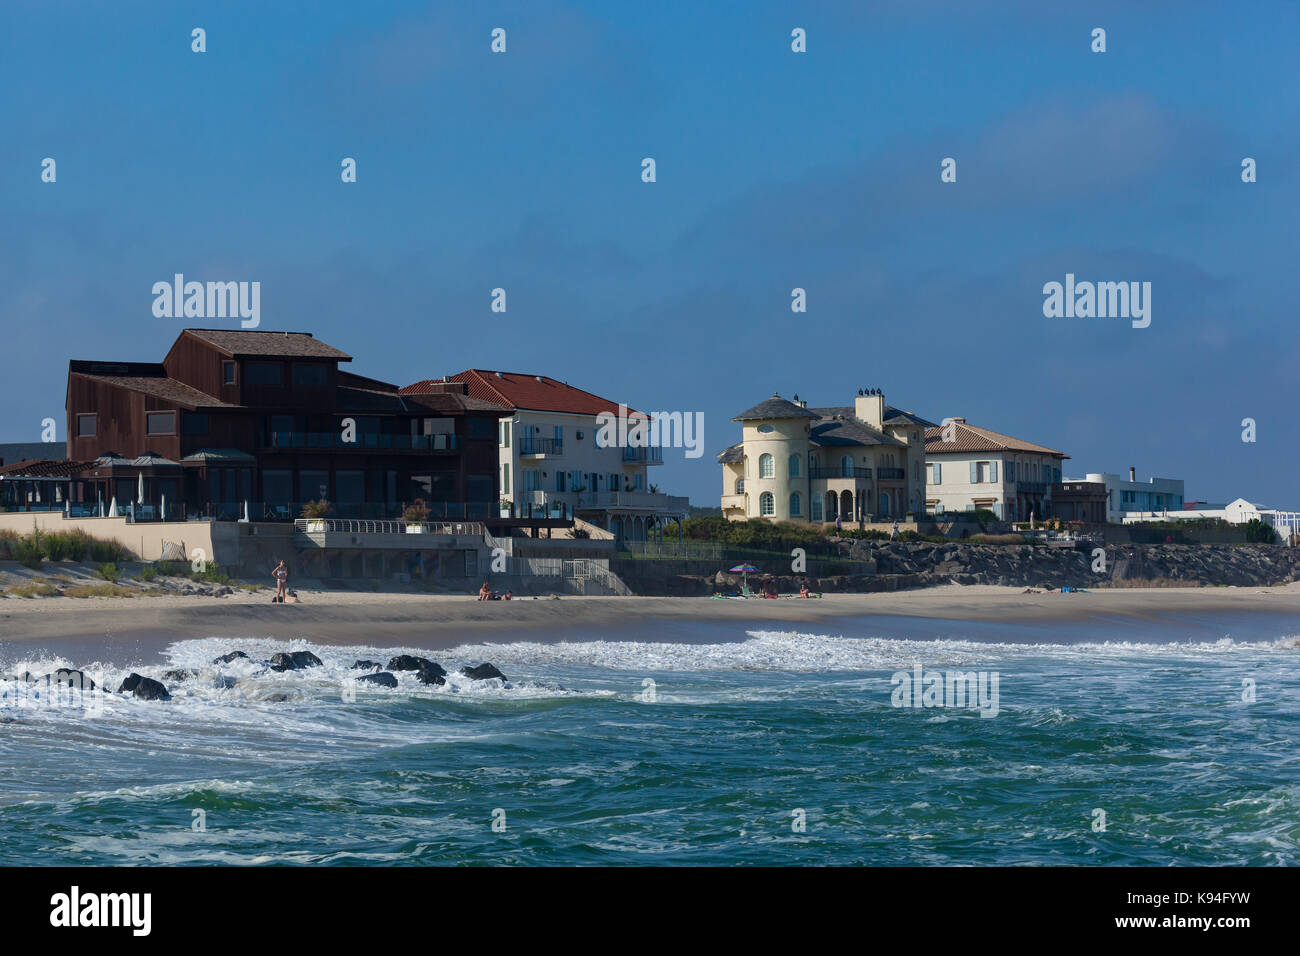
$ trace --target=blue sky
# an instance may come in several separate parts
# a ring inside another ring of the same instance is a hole
[[[670,451],[656,477],[664,489],[715,506],[721,479],[712,455],[738,438],[731,416],[777,391],[821,405],[847,404],[860,386],[883,387],[889,402],[936,420],[952,415],[1067,452],[1066,474],[1127,470],[1185,479],[1188,498],[1299,508],[1295,379],[1300,366],[1293,243],[1298,198],[1296,5],[1170,2],[1063,4],[1005,2],[505,3],[162,3],[7,0],[0,10],[0,399],[0,441],[38,441],[42,417],[62,421],[68,358],[159,360],[184,321],[153,317],[151,284],[172,277],[261,281],[263,329],[306,330],[356,356],[352,369],[401,384],[474,366],[547,374],[639,408],[705,412],[706,457],[691,462]],[[1042,286],[1070,272],[1082,279],[1152,282],[1152,322],[1044,318]],[[791,288],[807,289],[808,313],[790,313]],[[507,29],[508,53],[489,52],[492,28]],[[357,159],[358,183],[340,182],[342,157]],[[957,158],[958,182],[940,183],[942,158]],[[508,313],[489,311],[492,288],[507,289]],[[208,53],[190,52],[192,27],[206,28]],[[1240,161],[1256,158],[1259,182],[1241,183]],[[40,161],[56,158],[58,183],[40,182]],[[808,53],[790,52],[792,28],[807,30]],[[1091,53],[1091,29],[1107,29],[1107,53]],[[656,158],[658,182],[640,181],[644,156]],[[1240,441],[1244,417],[1258,421],[1258,442]]]

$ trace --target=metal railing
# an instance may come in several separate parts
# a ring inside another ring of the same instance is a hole
[[[809,478],[816,479],[852,478],[870,479],[872,475],[872,469],[868,467],[853,467],[849,468],[824,466],[814,466],[809,468]]]
[[[519,439],[519,452],[520,456],[533,455],[559,455],[563,453],[563,440],[552,438],[524,437]]]
[[[410,527],[420,528],[418,533],[452,535],[468,535],[483,537],[485,528],[481,523],[472,521],[451,522],[447,521],[434,521],[417,522],[358,519],[316,518],[299,518],[294,521],[296,531],[306,534],[318,533],[331,534],[411,534]]]
[[[903,468],[890,468],[882,467],[878,469],[878,477],[882,480],[902,480],[906,478],[906,470]]]

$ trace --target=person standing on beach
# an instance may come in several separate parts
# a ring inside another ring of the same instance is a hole
[[[287,596],[287,582],[288,574],[287,567],[284,561],[280,560],[273,572],[273,576],[276,582],[276,601],[284,604]]]
[[[891,541],[897,539],[899,534],[899,524],[897,520],[894,520],[891,530]]]
[[[835,528],[837,536],[840,533],[842,525],[840,513],[839,515],[837,512],[835,520]]]

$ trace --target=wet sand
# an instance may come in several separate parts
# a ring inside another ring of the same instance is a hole
[[[723,630],[741,640],[746,629],[780,626],[833,628],[852,619],[903,622],[916,618],[917,632],[932,632],[944,622],[1001,622],[1040,631],[1058,624],[1070,630],[1086,625],[1095,636],[1113,627],[1119,633],[1162,632],[1185,622],[1201,620],[1208,633],[1222,623],[1267,617],[1274,629],[1294,618],[1300,635],[1300,584],[1270,588],[1121,589],[1075,594],[1024,594],[1021,588],[955,585],[893,593],[827,595],[820,599],[739,600],[677,597],[590,597],[480,602],[471,597],[343,592],[302,593],[302,604],[271,605],[268,592],[225,597],[60,598],[0,600],[0,645],[30,643],[146,649],[165,646],[175,640],[216,636],[308,641],[334,645],[363,644],[440,649],[471,641],[603,639],[645,640],[648,633],[660,633],[663,640],[715,639]]]

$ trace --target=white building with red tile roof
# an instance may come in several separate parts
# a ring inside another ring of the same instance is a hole
[[[650,467],[663,463],[662,448],[606,446],[597,443],[598,415],[637,415],[633,409],[547,376],[483,369],[470,369],[444,378],[421,381],[399,390],[404,396],[437,392],[452,383],[465,383],[470,397],[506,406],[512,413],[501,417],[499,431],[499,476],[502,501],[518,515],[558,513],[562,509],[615,534],[619,539],[644,540],[653,525],[688,514],[689,499],[661,493],[650,477]]]
[[[967,423],[964,418],[951,418],[925,432],[927,511],[934,513],[959,511],[990,510],[999,518],[1010,521],[1027,521],[1032,513],[1038,520],[1049,515],[1051,486],[1062,480],[1061,464],[1069,455],[1054,449]]]

